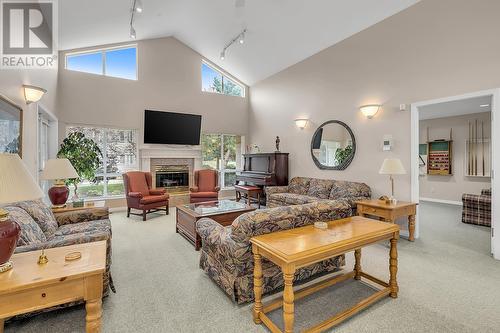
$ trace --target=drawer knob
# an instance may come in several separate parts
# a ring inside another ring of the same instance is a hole
[[[44,298],[46,297],[46,293],[42,293],[41,297],[42,295],[42,298]]]

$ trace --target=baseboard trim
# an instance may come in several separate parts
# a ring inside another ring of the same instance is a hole
[[[419,200],[421,201],[428,202],[441,203],[445,204],[461,206],[463,205],[461,201],[446,200],[430,198],[420,197]]]

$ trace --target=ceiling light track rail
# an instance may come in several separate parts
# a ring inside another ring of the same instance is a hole
[[[227,49],[237,42],[240,44],[244,44],[245,40],[245,35],[247,31],[246,27],[242,32],[241,32],[234,38],[228,43],[225,46],[222,51],[220,55],[220,59],[223,60],[225,59]]]

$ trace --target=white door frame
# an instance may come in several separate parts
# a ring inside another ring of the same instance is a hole
[[[492,235],[491,246],[492,253],[495,259],[500,260],[500,235],[497,235],[499,231],[500,225],[499,221],[497,220],[500,215],[500,181],[495,174],[497,167],[500,168],[500,153],[494,153],[500,150],[500,88],[460,95],[431,100],[419,102],[411,104],[411,200],[414,202],[419,202],[419,169],[418,165],[419,143],[419,108],[429,105],[484,96],[492,96],[491,112],[492,126],[491,125],[492,164],[491,168],[492,176],[491,182],[492,188],[492,224],[491,231]],[[419,214],[416,215],[416,236],[418,239],[420,231]]]

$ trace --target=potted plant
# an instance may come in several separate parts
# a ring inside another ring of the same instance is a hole
[[[94,182],[96,177],[95,176],[96,172],[100,166],[100,162],[102,157],[102,153],[97,144],[92,140],[88,138],[81,132],[72,132],[64,139],[57,156],[60,158],[67,158],[71,163],[79,175],[79,178],[73,179],[69,179],[66,181],[67,185],[74,184],[74,195],[76,199],[78,199],[77,192],[77,186],[81,179],[85,179]]]

